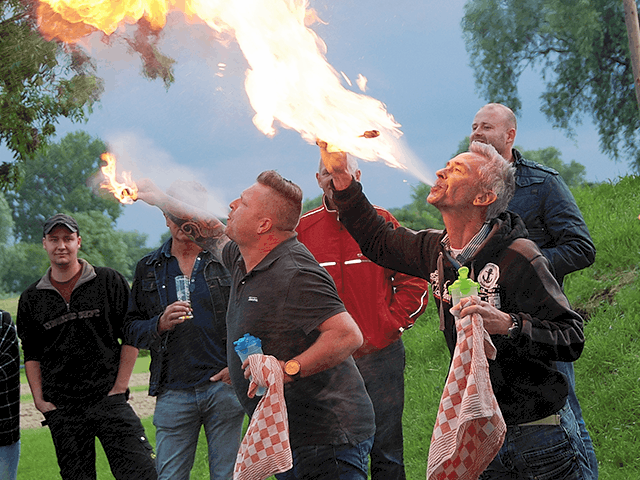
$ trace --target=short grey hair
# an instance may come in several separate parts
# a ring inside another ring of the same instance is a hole
[[[488,206],[486,214],[486,220],[489,221],[499,216],[502,212],[506,211],[509,203],[513,197],[515,190],[515,167],[501,156],[492,145],[482,143],[475,141],[469,145],[469,152],[473,153],[482,157],[486,160],[478,169],[479,177],[479,185],[485,191],[491,191],[495,193],[497,198],[493,203]]]

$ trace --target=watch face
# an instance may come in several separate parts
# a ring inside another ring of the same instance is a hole
[[[292,376],[298,374],[300,370],[300,364],[298,361],[294,360],[289,360],[285,365],[285,373],[290,376]]]

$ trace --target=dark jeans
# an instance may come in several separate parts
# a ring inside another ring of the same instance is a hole
[[[64,480],[96,480],[95,453],[95,436],[100,440],[110,465],[112,473],[117,480],[153,480],[157,479],[153,449],[146,437],[143,426],[131,406],[127,403],[125,393],[107,397],[86,407],[61,408],[45,413],[45,424],[49,426],[55,448],[61,475]]]
[[[405,349],[402,340],[398,340],[385,348],[357,359],[356,363],[363,379],[374,408],[376,428],[374,444],[371,453],[371,480],[406,480],[403,455],[403,438],[402,419],[404,404],[404,385]]]
[[[354,446],[348,445],[320,445],[299,447],[293,450],[293,457],[294,469],[275,476],[279,480],[367,480],[368,470],[368,460],[373,442],[373,437]]]
[[[561,420],[561,425],[557,426],[550,425],[530,426],[508,426],[503,446],[484,472],[480,475],[479,480],[588,480],[590,472],[588,466],[583,443],[580,437],[578,426],[568,403],[560,410]]]
[[[374,442],[371,452],[371,480],[406,480],[403,457],[403,441],[402,418],[404,403],[404,385],[405,349],[402,341],[398,340],[384,349],[356,359],[356,363],[363,378],[374,408],[376,427]],[[296,476],[292,471],[277,475],[278,480],[296,480]]]
[[[582,411],[579,402],[575,393],[575,376],[573,363],[563,362],[556,362],[557,369],[567,377],[569,385],[568,401],[569,405],[573,412],[580,429],[580,433],[586,452],[588,462],[591,472],[590,479],[597,480],[598,476],[598,464],[592,440],[586,428],[586,425],[582,415]]]

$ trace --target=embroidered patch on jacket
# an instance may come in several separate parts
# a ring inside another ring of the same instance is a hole
[[[248,299],[249,302],[258,302],[258,298],[254,296],[249,296]]]
[[[437,269],[430,274],[430,278],[429,280],[432,288],[433,294],[435,298],[445,302],[451,304],[452,298],[448,291],[448,287],[451,283],[450,280],[446,280],[443,286],[443,292],[440,291],[440,285],[439,274]]]
[[[480,292],[480,297],[492,305],[499,309],[501,308],[500,293],[500,288],[498,284],[498,281],[500,277],[500,268],[495,264],[491,263],[487,263],[476,278],[481,287]]]

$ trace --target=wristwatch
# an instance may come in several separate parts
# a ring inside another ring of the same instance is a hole
[[[512,326],[508,329],[508,332],[507,337],[513,339],[520,331],[521,326],[520,324],[520,320],[518,316],[514,314],[509,314],[511,318],[512,322]]]
[[[299,361],[294,359],[291,359],[285,363],[284,368],[284,372],[290,377],[295,380],[299,378],[300,375],[301,365]]]

